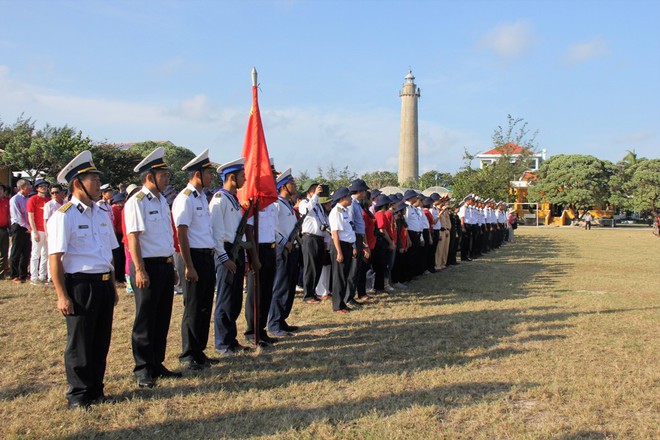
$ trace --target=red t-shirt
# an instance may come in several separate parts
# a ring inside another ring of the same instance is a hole
[[[385,231],[393,242],[396,242],[396,232],[393,226],[393,218],[391,213],[389,210],[384,212],[382,211],[377,211],[375,214],[377,228]]]
[[[37,193],[28,199],[27,206],[27,213],[34,213],[34,221],[37,231],[45,232],[44,223],[44,206],[49,200],[48,198],[40,197]]]
[[[365,233],[367,244],[372,251],[375,247],[376,243],[376,239],[374,231],[374,217],[370,215],[363,209],[362,214],[365,225]]]
[[[8,228],[10,225],[10,211],[9,198],[2,198],[0,201],[0,228]]]
[[[111,207],[113,215],[113,224],[114,230],[116,234],[122,234],[123,236],[122,221],[122,216],[123,206],[113,205]]]

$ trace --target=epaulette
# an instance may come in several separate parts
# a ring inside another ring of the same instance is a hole
[[[140,192],[136,195],[136,199],[139,201],[140,201],[145,197],[145,193],[144,192]]]
[[[214,197],[217,198],[221,198],[222,194],[219,190],[218,192],[215,193]]]
[[[58,211],[64,213],[71,208],[72,205],[73,207],[73,203],[69,202],[68,202],[62,206],[58,209]]]
[[[184,195],[188,196],[193,192],[188,188],[186,188],[184,191]]]

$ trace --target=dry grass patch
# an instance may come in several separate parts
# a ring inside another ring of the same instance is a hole
[[[273,350],[225,359],[216,367],[178,380],[164,380],[153,390],[137,390],[132,375],[130,337],[134,308],[132,298],[123,296],[116,310],[106,383],[106,394],[120,399],[120,403],[100,405],[87,412],[67,411],[63,395],[66,388],[62,356],[65,333],[63,319],[56,310],[53,290],[0,282],[0,347],[4,361],[0,366],[0,436],[4,438],[253,438],[329,439],[334,438],[660,438],[660,319],[659,242],[648,229],[629,229],[519,228],[515,242],[481,259],[413,282],[408,292],[383,297],[363,310],[343,317],[332,314],[328,304],[309,306],[296,303],[291,322],[304,327],[300,335],[283,341]],[[166,364],[175,368],[180,342],[181,297],[176,297]]]

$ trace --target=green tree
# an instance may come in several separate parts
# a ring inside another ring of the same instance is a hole
[[[634,188],[631,182],[637,168],[640,164],[648,159],[643,158],[639,158],[634,150],[627,150],[627,153],[622,160],[616,163],[614,170],[609,182],[610,192],[610,202],[614,204],[619,210],[631,212],[636,210],[633,199],[633,192]]]
[[[658,206],[660,202],[660,159],[651,159],[638,162],[631,180],[633,206],[636,211],[644,211],[649,210],[656,216],[658,211]]]
[[[139,179],[134,171],[134,167],[145,157],[133,149],[125,150],[119,149],[112,145],[103,143],[95,145],[90,149],[96,166],[99,170],[103,172],[102,181],[111,184],[116,188],[119,183],[124,183],[126,186],[131,183],[140,184]]]
[[[83,137],[82,132],[66,125],[62,127],[54,127],[47,124],[43,129],[35,130],[35,123],[29,118],[21,116],[12,127],[3,127],[0,146],[4,151],[2,158],[3,163],[9,165],[15,170],[25,171],[33,179],[40,175],[53,179],[66,164],[81,151],[91,148],[93,142],[87,137]]]
[[[547,202],[561,206],[565,209],[571,207],[580,210],[584,210],[603,205],[608,201],[610,194],[608,183],[614,171],[614,166],[592,156],[576,154],[572,155],[556,155],[544,162],[539,171],[539,179],[530,186],[528,194],[529,201],[540,202]]]
[[[188,173],[180,169],[197,155],[185,147],[177,146],[170,142],[161,142],[145,141],[133,145],[129,151],[136,153],[138,157],[131,165],[134,167],[147,155],[157,147],[164,147],[165,151],[165,161],[171,169],[171,173],[170,184],[179,190],[185,187],[189,179]]]
[[[357,178],[357,174],[349,170],[348,166],[346,166],[340,170],[338,169],[331,163],[325,172],[322,167],[318,167],[317,171],[317,175],[312,178],[320,183],[329,185],[331,191],[343,186],[347,187],[350,186],[351,182]]]
[[[419,179],[419,187],[422,189],[426,189],[435,186],[451,187],[453,184],[453,176],[449,173],[442,173],[435,170],[431,170],[422,174]]]
[[[398,186],[398,177],[396,173],[389,171],[376,171],[371,173],[365,173],[361,178],[366,182],[369,187],[374,189],[383,188],[387,186]]]

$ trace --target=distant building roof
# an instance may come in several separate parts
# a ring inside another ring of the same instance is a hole
[[[477,156],[484,155],[496,155],[500,156],[505,154],[514,155],[522,154],[523,152],[532,153],[531,151],[511,142],[510,142],[502,146],[495,148],[480,154]]]

